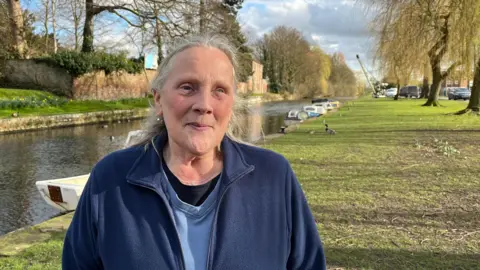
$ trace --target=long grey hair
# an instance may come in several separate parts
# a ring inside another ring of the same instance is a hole
[[[237,76],[235,71],[238,70],[237,51],[235,47],[223,36],[214,34],[202,34],[180,39],[175,42],[173,48],[163,60],[158,68],[158,72],[151,83],[151,91],[162,91],[165,84],[172,69],[175,60],[175,56],[181,52],[194,47],[202,47],[215,48],[221,50],[230,60],[233,66],[234,78],[234,105],[232,115],[226,135],[233,140],[242,143],[246,143],[241,140],[240,135],[243,131],[242,127],[239,122],[239,118],[241,111],[246,109],[244,102],[236,96],[236,92]],[[153,105],[150,109],[150,114],[146,121],[144,130],[140,139],[135,145],[142,145],[146,146],[157,136],[167,132],[163,118],[158,116]]]

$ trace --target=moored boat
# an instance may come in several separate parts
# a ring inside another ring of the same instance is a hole
[[[38,190],[45,201],[52,206],[63,212],[75,210],[86,183],[90,175],[91,174],[85,174],[71,177],[47,180],[38,181],[35,183]],[[127,137],[124,147],[127,147],[133,144],[141,135],[143,131],[141,130],[136,130],[134,131],[130,131]]]

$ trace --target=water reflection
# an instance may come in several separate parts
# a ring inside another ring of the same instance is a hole
[[[92,125],[5,135],[0,135],[0,235],[24,226],[39,223],[59,213],[58,211],[45,203],[35,186],[35,181],[73,176],[89,173],[93,165],[105,155],[122,147],[130,130],[141,129],[142,121],[133,121],[131,122],[110,124],[107,129],[99,125]],[[301,104],[293,102],[285,102],[252,106],[248,112],[240,116],[240,120],[246,131],[242,136],[245,141],[256,141],[264,135],[278,132],[283,123],[284,115],[292,108],[298,108]],[[110,141],[110,136],[115,136],[114,140]]]

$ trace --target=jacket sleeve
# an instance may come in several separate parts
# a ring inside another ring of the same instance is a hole
[[[93,170],[86,184],[78,203],[71,223],[65,237],[62,258],[62,269],[66,270],[89,269],[89,270],[102,269],[101,262],[98,254],[96,220],[97,208],[96,197],[93,193],[94,178],[95,170]]]
[[[287,269],[318,270],[322,270],[326,269],[326,261],[323,249],[314,218],[307,203],[306,198],[296,177],[289,165],[287,192],[287,209],[289,217],[290,251],[289,257],[287,263]]]

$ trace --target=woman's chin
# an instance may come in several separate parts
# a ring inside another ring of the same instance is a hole
[[[215,147],[215,145],[213,142],[209,141],[202,140],[198,140],[192,139],[194,140],[190,140],[188,148],[192,154],[197,155],[204,155],[214,151]]]

